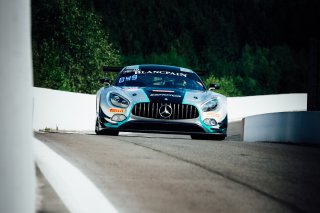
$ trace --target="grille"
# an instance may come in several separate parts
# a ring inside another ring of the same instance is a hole
[[[151,102],[153,103],[140,103],[136,104],[132,110],[132,114],[136,116],[148,118],[161,119],[168,119],[172,120],[179,119],[191,119],[196,118],[200,115],[196,107],[192,105],[185,104],[171,103],[157,103]],[[164,114],[159,112],[161,108],[161,112],[165,111],[165,108],[168,112]]]

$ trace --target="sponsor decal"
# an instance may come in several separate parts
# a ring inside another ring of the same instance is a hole
[[[168,97],[181,98],[182,96],[181,95],[169,94],[150,94],[151,97]]]
[[[124,109],[112,108],[111,109],[110,107],[109,112],[114,113],[124,113]]]
[[[174,91],[170,90],[152,90],[152,92],[159,92],[170,93],[174,93]]]
[[[134,70],[134,71],[136,75],[145,74],[156,74],[169,75],[176,76],[187,77],[187,74],[186,73],[176,72],[164,71],[158,70],[150,71]]]
[[[211,118],[216,118],[217,119],[221,117],[222,116],[218,113],[214,112],[205,112],[202,114],[206,117]]]

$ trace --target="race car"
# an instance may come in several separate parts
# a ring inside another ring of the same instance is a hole
[[[219,89],[219,85],[213,84],[207,89],[197,73],[189,69],[180,67],[164,65],[145,64],[143,65],[134,65],[121,68],[107,67],[105,71],[116,71],[120,72],[111,84],[108,79],[99,79],[105,85],[98,91],[96,97],[96,117],[95,130],[96,134],[112,135],[117,136],[119,131],[136,132],[177,134],[184,134],[191,135],[191,139],[204,139],[223,140],[227,135],[228,118],[227,113],[227,100],[225,96],[215,92],[215,90]]]

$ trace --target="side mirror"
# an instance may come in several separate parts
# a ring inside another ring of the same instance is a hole
[[[102,84],[106,84],[104,85],[108,86],[110,85],[110,80],[107,78],[102,78],[98,80],[100,81],[99,82]]]
[[[216,84],[210,84],[209,89],[210,90],[216,90],[220,89],[220,85]]]

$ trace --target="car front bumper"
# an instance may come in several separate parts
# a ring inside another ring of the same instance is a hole
[[[201,117],[193,119],[170,120],[164,119],[153,119],[140,117],[131,115],[131,116],[123,121],[119,122],[115,122],[108,119],[104,119],[106,115],[100,115],[99,124],[101,129],[106,129],[119,131],[134,132],[160,133],[173,134],[184,134],[188,135],[195,134],[204,134],[223,135],[227,136],[227,131],[228,121],[227,116],[219,123],[215,126],[208,126],[201,122]]]

